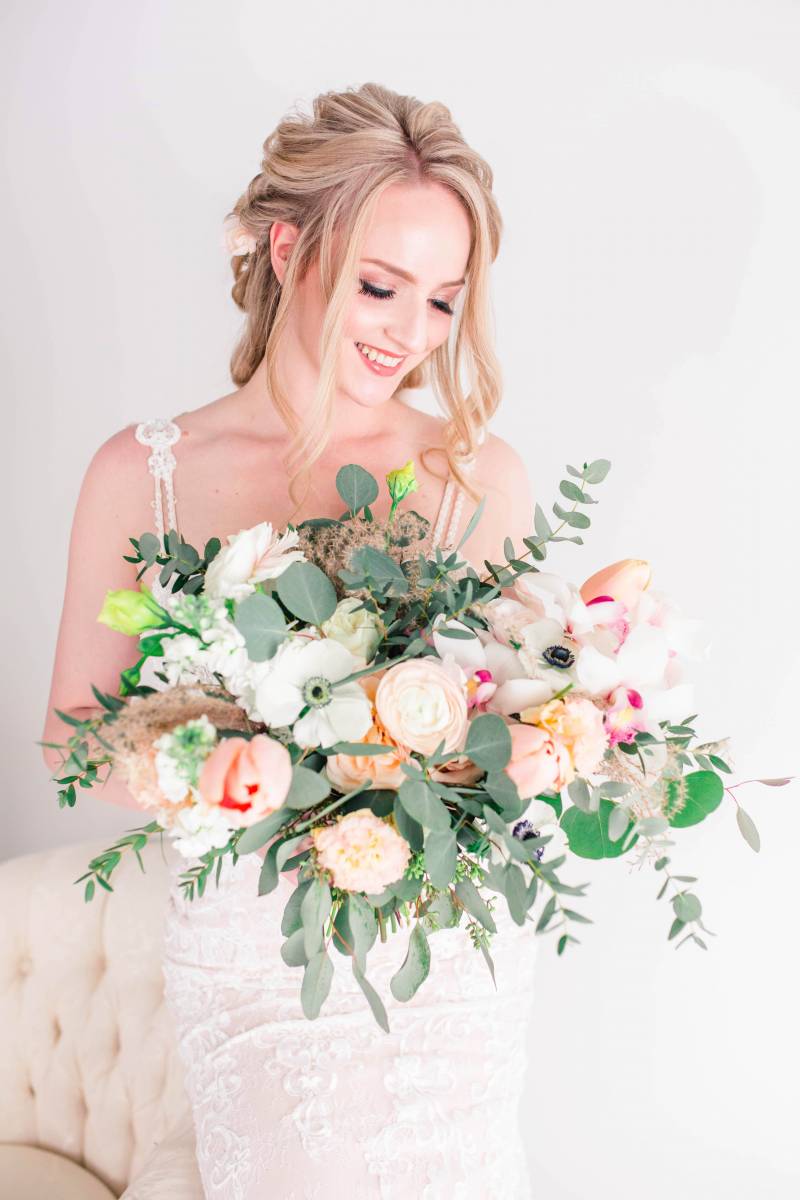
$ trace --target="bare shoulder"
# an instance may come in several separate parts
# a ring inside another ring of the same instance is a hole
[[[519,553],[522,548],[522,539],[533,533],[534,523],[533,514],[534,504],[529,471],[524,459],[517,449],[498,435],[489,433],[479,449],[471,480],[477,491],[485,497],[482,517],[468,540],[466,552],[473,562],[505,562],[504,543],[509,536]],[[466,523],[468,513],[461,519]]]
[[[86,481],[90,483],[113,484],[114,491],[129,484],[134,474],[147,476],[146,462],[149,453],[147,448],[136,439],[136,424],[131,424],[115,432],[95,450],[86,472]]]
[[[491,491],[495,491],[517,502],[527,502],[531,499],[532,489],[528,466],[519,451],[502,437],[492,433],[487,433],[486,439],[479,449],[474,470],[474,477],[477,485]]]
[[[131,522],[131,531],[140,532],[142,528],[148,528],[153,515],[150,502],[153,492],[153,482],[147,468],[148,448],[136,439],[136,424],[131,424],[115,432],[95,450],[87,467],[82,484],[79,501],[79,510],[103,513],[105,520]]]

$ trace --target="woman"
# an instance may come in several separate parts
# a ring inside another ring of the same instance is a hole
[[[342,513],[334,475],[343,463],[358,462],[379,478],[413,458],[419,485],[413,508],[431,520],[431,547],[456,545],[472,511],[457,499],[486,497],[484,513],[465,550],[473,564],[504,561],[503,537],[517,542],[531,532],[533,507],[524,462],[511,446],[485,429],[499,402],[499,371],[490,340],[489,268],[498,251],[501,226],[488,165],[464,140],[445,107],[370,85],[317,97],[311,116],[289,115],[265,141],[262,167],[230,213],[235,299],[247,322],[230,364],[235,391],[173,420],[122,429],[99,449],[87,470],[74,519],[66,591],[49,705],[84,715],[94,708],[90,682],[112,692],[136,647],[95,621],[106,589],[133,586],[134,568],[123,561],[130,534],[173,522],[192,545],[269,519],[278,530],[307,518]],[[376,944],[368,960],[369,978],[387,1004],[391,1033],[378,1028],[342,956],[323,1013],[312,1023],[301,1015],[298,972],[282,963],[280,921],[293,881],[284,874],[275,892],[257,897],[259,858],[250,854],[196,902],[187,902],[173,879],[164,964],[167,999],[175,1016],[197,1141],[198,1195],[252,1200],[256,1197],[520,1198],[530,1194],[516,1116],[525,1058],[525,1027],[536,938],[495,908],[500,935],[492,947],[498,990],[464,927],[434,933],[431,975],[409,1004],[393,1004],[387,983],[406,953],[405,933]],[[424,382],[427,372],[446,415],[444,422],[405,405],[397,392]],[[136,803],[114,778],[99,794],[119,804]],[[62,729],[51,715],[43,738],[57,741]],[[167,1194],[140,1181],[129,1195]],[[377,519],[388,515],[388,492],[373,507]],[[472,386],[466,395],[460,381],[465,366]],[[437,452],[438,472],[426,464]]]

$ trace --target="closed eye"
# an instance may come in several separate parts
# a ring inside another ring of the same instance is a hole
[[[363,279],[360,279],[360,293],[368,295],[376,299],[382,300],[391,299],[397,293],[393,290],[379,288]],[[454,315],[454,309],[445,301],[435,299],[431,301],[434,307],[450,316]]]

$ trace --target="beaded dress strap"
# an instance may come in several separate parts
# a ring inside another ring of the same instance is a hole
[[[440,547],[444,552],[452,548],[457,534],[465,493],[451,471],[448,477],[431,538],[431,548]],[[477,454],[461,460],[462,471],[468,474],[473,471],[477,458]],[[485,429],[481,428],[478,437],[479,446],[485,439]]]
[[[151,503],[154,511],[154,525],[157,536],[163,541],[165,532],[178,527],[173,477],[176,461],[172,448],[181,438],[180,428],[172,420],[156,418],[138,424],[135,431],[136,440],[141,444],[149,447],[151,452],[147,461],[148,469],[154,480],[154,497]]]

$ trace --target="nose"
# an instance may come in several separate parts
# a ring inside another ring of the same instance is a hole
[[[428,343],[428,316],[427,301],[420,302],[415,296],[409,295],[402,304],[396,301],[390,320],[385,327],[387,337],[392,340],[388,343],[397,348],[398,352],[408,356],[425,354]]]

